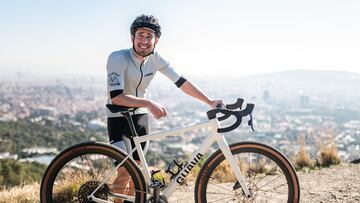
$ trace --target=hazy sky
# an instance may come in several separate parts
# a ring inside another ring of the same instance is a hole
[[[168,59],[179,72],[185,75],[230,75],[237,76],[294,69],[335,70],[360,73],[360,1],[338,0],[270,0],[196,1],[192,0],[172,1],[164,1],[66,0],[57,1],[43,0],[18,0],[0,1],[0,71],[17,69],[55,73],[105,72],[107,57],[112,51],[131,47],[129,27],[133,19],[141,13],[152,14],[158,17],[163,29],[163,34],[156,49]]]

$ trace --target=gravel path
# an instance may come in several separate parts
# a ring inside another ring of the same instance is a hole
[[[321,203],[336,202],[360,202],[360,164],[343,164],[340,165],[307,172],[303,171],[298,172],[301,188],[301,202],[308,203],[312,203],[317,202]],[[178,189],[168,201],[172,203],[189,203],[194,202],[194,183],[188,183],[188,186],[184,186]]]
[[[301,188],[301,202],[308,203],[317,203],[340,202],[352,203],[353,202],[360,202],[360,164],[346,164],[344,163],[340,165],[307,172],[302,171],[298,172]],[[39,195],[39,183],[35,183],[30,185],[18,186],[8,190],[0,191],[0,196],[1,198],[0,203],[9,203],[7,202],[16,203],[37,203]],[[180,187],[172,196],[169,200],[170,203],[189,203],[194,202],[194,183],[188,183],[187,186]]]
[[[302,202],[321,202],[325,203],[330,202],[360,202],[360,164],[341,164],[341,165],[323,169],[319,170],[315,170],[307,173],[301,171],[298,175],[300,180],[301,186],[301,198]]]

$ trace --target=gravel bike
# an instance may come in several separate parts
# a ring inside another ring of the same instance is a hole
[[[167,203],[170,196],[196,166],[201,159],[205,159],[197,176],[195,184],[194,197],[196,203],[220,202],[299,202],[300,198],[299,180],[293,166],[285,156],[277,150],[263,143],[246,141],[228,144],[223,133],[229,132],[239,127],[244,117],[249,117],[248,124],[253,131],[253,122],[252,113],[254,105],[249,103],[242,109],[243,99],[238,99],[236,103],[212,109],[207,112],[208,120],[189,126],[161,132],[152,133],[138,137],[130,113],[131,109],[113,105],[107,105],[112,112],[120,112],[127,118],[135,145],[133,152],[137,151],[140,158],[140,164],[133,160],[131,155],[115,147],[105,143],[91,142],[82,143],[68,148],[55,157],[48,167],[41,182],[40,199],[41,203],[74,202],[86,203],[91,202],[105,203],[116,202],[154,202]],[[141,143],[174,135],[184,136],[184,132],[187,132],[203,128],[211,128],[211,134],[207,136],[199,147],[192,155],[188,161],[180,164],[175,161],[175,169],[170,167],[165,171],[171,175],[169,183],[156,177],[157,171],[151,171],[145,158]],[[222,122],[230,117],[235,118],[235,122],[226,127],[222,127]],[[214,143],[218,144],[219,149],[210,155],[205,155]],[[115,180],[124,177],[124,184],[119,184]],[[119,189],[124,192],[117,192]]]

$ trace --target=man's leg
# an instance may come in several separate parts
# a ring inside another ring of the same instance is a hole
[[[129,173],[128,172],[124,167],[119,167],[117,171],[117,177],[113,183],[114,187],[113,191],[116,193],[121,194],[132,196],[134,196],[135,193],[134,189],[134,184]],[[119,148],[128,154],[129,152],[130,154],[132,150],[131,143],[130,139],[125,136],[122,136],[122,141],[117,142],[112,144],[115,146]],[[119,199],[115,199],[115,203],[122,203],[122,202],[126,203],[126,201],[123,201]]]
[[[125,126],[119,125],[119,123],[112,123],[115,125],[111,125],[117,129],[112,128],[108,128],[109,134],[112,132],[113,138],[110,135],[110,140],[118,140],[112,144],[119,148],[128,154],[133,150],[134,146],[133,140],[127,138],[124,134],[130,133],[130,130],[124,132],[123,130]],[[116,179],[113,183],[117,187],[114,192],[127,195],[135,196],[135,189],[133,181],[132,181],[129,173],[123,167],[119,167],[118,171],[118,175]],[[149,119],[147,114],[143,114],[141,115],[135,115],[133,118],[136,130],[139,136],[148,134],[149,130]],[[135,152],[133,157],[139,166],[140,163],[139,158],[137,153]],[[148,146],[148,142],[141,145],[144,151],[144,155],[146,153]],[[124,200],[116,199],[115,203],[122,202],[126,203],[128,201]],[[109,121],[111,122],[114,120],[108,119],[108,127],[109,125]],[[123,135],[120,140],[118,135]],[[120,124],[125,122],[122,120]],[[122,117],[118,119],[123,119]],[[119,121],[114,121],[117,122]]]
[[[115,186],[113,191],[120,194],[123,194],[131,196],[135,196],[135,189],[134,184],[129,173],[128,172],[124,167],[119,167],[117,177],[114,182],[113,182]],[[116,146],[120,148],[120,149],[124,149],[125,148],[127,153],[130,153],[132,150],[131,143],[130,139],[124,136],[122,137],[123,141],[115,143],[113,144]],[[140,161],[138,155],[136,154],[134,158],[137,164],[140,165]],[[148,146],[149,142],[146,142],[145,146],[142,147],[144,151],[144,153],[146,153]],[[115,199],[115,203],[121,203],[122,201],[123,200],[117,199]],[[127,203],[127,201],[123,201],[123,203]]]

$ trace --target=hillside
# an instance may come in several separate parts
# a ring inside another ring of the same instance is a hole
[[[295,96],[299,94],[303,94],[308,96],[317,97],[325,96],[326,98],[336,99],[340,102],[344,102],[350,99],[360,97],[360,93],[354,90],[360,88],[360,74],[349,73],[345,72],[329,71],[319,71],[301,70],[296,71],[291,71],[276,73],[262,75],[258,75],[253,77],[249,77],[250,80],[253,79],[254,83],[261,84],[265,85],[270,91],[275,91],[274,93],[278,94],[283,95],[289,94]]]
[[[353,164],[343,163],[340,165],[307,172],[301,171],[298,174],[301,186],[301,202],[307,203],[318,202],[360,202],[360,176],[358,175],[360,172],[360,164]],[[0,203],[11,202],[15,203],[34,202],[38,202],[39,188],[39,183],[33,183],[35,184],[15,187],[9,190],[0,191],[1,198]],[[169,202],[178,203],[188,203],[193,201],[193,191],[194,187],[193,183],[189,183],[188,186],[184,186],[178,189],[175,194],[171,197]]]
[[[22,150],[26,148],[35,147],[55,147],[59,150],[62,150],[68,147],[81,142],[88,141],[91,139],[95,139],[101,141],[105,141],[104,129],[98,131],[89,129],[76,123],[76,119],[70,119],[63,116],[55,120],[50,120],[45,118],[39,121],[35,121],[31,118],[25,119],[19,119],[16,121],[0,122],[0,144],[0,152],[6,152],[15,153],[21,157],[23,153]],[[87,120],[91,116],[84,115]],[[78,120],[82,118],[77,118]]]
[[[351,153],[352,157],[344,160],[351,160],[360,156],[359,148],[360,142],[359,126],[355,121],[360,121],[359,105],[360,93],[360,74],[342,72],[298,70],[226,79],[216,78],[211,79],[206,77],[200,80],[194,80],[202,88],[215,97],[223,97],[226,102],[233,102],[234,98],[243,97],[247,101],[254,102],[259,110],[255,115],[257,123],[256,129],[265,132],[271,132],[267,134],[255,134],[251,139],[262,139],[267,138],[266,142],[272,142],[275,147],[278,140],[281,145],[281,150],[289,153],[298,148],[297,135],[303,132],[312,132],[327,123],[332,124],[332,128],[340,153]],[[30,156],[21,151],[25,148],[54,147],[61,150],[73,144],[94,139],[106,141],[106,128],[91,131],[89,124],[91,120],[104,120],[103,108],[105,95],[100,91],[104,83],[92,82],[97,87],[91,90],[75,86],[80,84],[86,86],[93,79],[83,80],[75,79],[62,85],[41,84],[44,86],[30,85],[25,87],[0,83],[0,152],[7,152],[18,155],[18,159]],[[336,167],[308,173],[300,172],[304,202],[359,201],[358,190],[354,191],[360,181],[354,174],[359,174],[359,166],[344,164]],[[166,105],[171,113],[165,122],[153,122],[155,129],[165,129],[176,126],[184,126],[204,118],[207,107],[194,100],[184,97],[181,91],[169,91],[168,87],[177,88],[173,85],[160,85],[156,83],[149,90],[151,98]],[[300,109],[299,97],[303,95],[308,98],[309,102],[304,108],[312,110],[310,116],[320,118],[318,123],[313,120],[307,121],[309,115],[303,116],[303,120],[293,113]],[[55,108],[58,112],[52,117],[38,115],[37,104],[44,104]],[[311,144],[315,143],[313,139],[322,133],[320,128],[318,133],[307,135],[308,149],[316,149]],[[180,196],[187,194],[193,198],[193,193],[191,189],[184,188]],[[16,120],[1,119],[1,115],[11,115]],[[38,192],[37,186],[26,186],[27,190]],[[48,98],[50,93],[55,102],[49,104]],[[35,90],[39,90],[38,99],[34,99]],[[266,101],[263,97],[266,91],[270,99]],[[58,106],[64,109],[71,109],[71,114],[65,112]],[[12,102],[16,100],[22,100],[23,104]],[[71,105],[64,105],[64,101],[69,101]],[[18,187],[20,193],[28,194]],[[88,92],[94,93],[95,96],[89,96]],[[79,97],[74,100],[74,94]],[[284,144],[284,139],[290,143]],[[163,82],[170,82],[164,78]],[[28,116],[19,117],[19,114]]]

